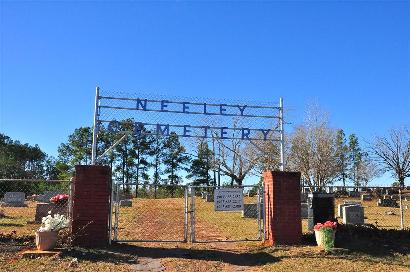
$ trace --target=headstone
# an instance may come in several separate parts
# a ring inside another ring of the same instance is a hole
[[[356,191],[349,191],[348,194],[349,197],[360,197],[360,192]]]
[[[123,199],[125,200],[120,200],[120,207],[132,207],[132,201],[129,199]]]
[[[362,206],[354,205],[348,205],[343,207],[343,223],[346,224],[350,224],[359,225],[364,224],[364,209]]]
[[[318,223],[322,223],[330,220],[334,220],[335,208],[335,198],[334,194],[331,194],[315,192],[310,194],[309,193],[308,202],[308,210],[313,210],[310,212],[308,211],[308,226],[309,230],[312,230],[314,225]]]
[[[392,194],[391,199],[395,200],[399,200],[399,195],[393,195]]]
[[[251,203],[253,204],[244,204],[242,213],[242,217],[247,218],[257,218],[258,216],[257,208],[257,204],[255,203]],[[260,207],[260,215],[262,219],[263,213],[263,205],[261,202]]]
[[[45,191],[44,194],[36,196],[36,201],[44,203],[51,203],[51,198],[59,194],[63,194],[61,192],[55,191]]]
[[[211,194],[207,194],[205,198],[205,201],[208,202],[213,202],[214,200],[214,196]]]
[[[2,206],[15,207],[25,207],[25,193],[23,192],[6,192],[4,195],[3,202]]]
[[[37,203],[36,207],[35,222],[37,223],[41,223],[42,219],[42,218],[47,216],[49,211],[51,212],[51,216],[54,216],[54,214],[68,215],[68,206],[66,205],[57,205],[53,203]]]
[[[341,204],[338,205],[338,216],[339,218],[343,218],[344,214],[343,213],[343,208],[346,206],[350,206],[354,205],[357,206],[361,206],[361,203],[359,202],[349,201],[345,201],[345,203]]]
[[[201,198],[204,199],[206,198],[207,192],[201,192]]]
[[[397,207],[398,205],[396,200],[390,199],[379,199],[377,205],[377,206],[382,207]]]
[[[302,204],[303,202],[307,202],[308,195],[305,193],[301,193],[301,200]]]
[[[301,203],[301,218],[304,219],[308,219],[308,203]]]
[[[368,194],[365,194],[361,195],[361,200],[364,201],[371,201],[372,199],[372,195]]]

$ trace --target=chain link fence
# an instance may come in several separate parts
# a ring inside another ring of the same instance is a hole
[[[335,197],[335,209],[334,213],[339,223],[346,224],[371,224],[378,228],[387,229],[410,229],[410,188],[400,190],[395,187],[356,187],[350,186],[346,187],[338,186],[328,186],[321,189],[328,193],[333,193]],[[302,219],[303,231],[308,232],[308,219],[309,215],[308,208],[308,194],[312,191],[318,190],[316,188],[302,187],[301,199]],[[359,214],[355,213],[351,218],[343,214],[343,207],[353,205],[363,207],[363,218],[359,208]]]
[[[243,195],[243,210],[231,211],[216,211],[214,203],[214,191],[219,188],[224,189],[229,187],[204,186],[162,185],[127,183],[119,183],[114,186],[112,215],[113,229],[113,240],[120,242],[151,242],[155,241],[172,242],[188,242],[247,241],[257,241],[262,239],[263,233],[263,192],[261,187],[257,185],[237,187]]]
[[[49,214],[63,214],[69,217],[70,213],[70,202],[71,198],[70,181],[66,180],[38,180],[4,179],[0,179],[0,234],[7,235],[13,234],[20,236],[33,235],[40,226],[43,218]],[[61,199],[51,199],[58,194],[66,195]]]
[[[113,197],[113,211],[112,218],[114,230],[114,241],[169,241],[182,242],[187,240],[187,187],[182,185],[175,185],[127,183],[119,183],[114,186]]]
[[[263,235],[263,189],[258,184],[233,187],[240,190],[243,197],[243,209],[239,210],[225,211],[217,210],[215,204],[216,190],[232,189],[232,187],[203,186],[199,187],[191,187],[191,209],[193,212],[192,216],[191,229],[192,241],[197,242],[218,242],[241,241],[258,241],[262,239]]]

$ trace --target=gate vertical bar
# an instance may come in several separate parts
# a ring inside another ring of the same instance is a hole
[[[97,143],[98,126],[99,106],[99,87],[96,87],[95,106],[94,111],[94,115],[93,134],[92,150],[91,159],[91,164],[94,165],[95,165],[96,161]]]
[[[114,187],[116,188],[115,191],[115,218],[114,235],[114,241],[118,241],[118,226],[119,208],[119,188],[120,184],[119,183]]]
[[[257,196],[257,214],[258,230],[258,234],[257,239],[260,240],[261,238],[261,208],[260,210],[261,203],[260,192],[260,188],[258,185]]]
[[[187,242],[188,240],[188,187],[185,187],[184,200],[184,234],[184,242]]]
[[[195,188],[193,187],[189,187],[192,189],[190,190],[191,196],[191,211],[190,209],[191,217],[191,241],[192,243],[196,241],[195,224]]]
[[[280,170],[284,172],[285,164],[284,152],[284,148],[285,142],[284,144],[285,139],[284,134],[284,122],[283,103],[283,98],[280,98],[279,105],[279,117],[280,135]]]
[[[113,210],[114,192],[114,182],[112,179],[111,188],[111,194],[110,203],[109,220],[109,245],[111,245],[112,239],[112,222]]]
[[[266,240],[266,204],[265,191],[265,187],[263,182],[262,184],[262,196],[263,206],[262,204],[263,210],[263,216],[262,220],[263,226],[263,240]]]

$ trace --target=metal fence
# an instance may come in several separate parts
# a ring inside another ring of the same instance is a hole
[[[71,204],[71,197],[70,181],[66,180],[42,180],[8,179],[0,179],[0,233],[6,234],[13,233],[20,236],[29,235],[33,235],[40,226],[43,218],[49,214],[63,214],[69,217]],[[69,196],[68,200],[61,200],[55,203],[50,199],[58,194],[66,194]]]
[[[227,187],[168,185],[162,185],[127,183],[119,183],[114,186],[113,196],[112,219],[113,230],[112,239],[117,242],[152,242],[156,241],[167,242],[188,242],[245,241],[257,241],[262,239],[263,233],[263,196],[262,189],[258,186],[244,186],[238,187],[244,195],[244,209],[239,211],[215,211],[214,196],[215,189]]]
[[[347,217],[343,216],[343,205],[358,205],[363,207],[363,224],[371,224],[379,228],[388,229],[401,229],[410,228],[410,189],[399,190],[397,187],[361,187],[349,186],[345,187],[339,186],[327,186],[320,189],[321,191],[334,194],[335,198],[335,209],[334,213],[339,223],[348,224],[352,224]],[[308,195],[312,190],[317,192],[319,188],[302,187],[302,191],[301,195],[302,201],[302,213],[303,231],[308,231],[308,220],[307,201]]]
[[[114,186],[113,195],[112,215],[113,227],[113,240],[120,242],[147,242],[151,241],[180,242],[187,241],[188,217],[187,202],[188,198],[187,193],[187,187],[182,185],[165,185],[161,184],[155,185],[151,184],[125,183],[119,183]]]
[[[191,197],[190,204],[191,202],[191,242],[218,242],[241,241],[258,241],[262,239],[264,226],[263,214],[263,188],[258,185],[233,186],[242,192],[243,200],[243,209],[231,211],[221,211],[216,209],[214,199],[216,190],[221,189],[229,189],[233,187],[202,186],[200,187],[190,187]]]

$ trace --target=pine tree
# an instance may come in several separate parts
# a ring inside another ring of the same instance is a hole
[[[354,133],[349,136],[349,163],[350,165],[349,170],[349,174],[350,178],[353,182],[354,186],[360,186],[359,172],[362,161],[363,153],[359,145],[359,142],[357,137]]]
[[[189,162],[189,157],[185,153],[185,148],[181,144],[179,140],[178,136],[175,132],[171,132],[167,139],[165,140],[164,145],[163,163],[165,167],[164,173],[168,174],[168,181],[170,185],[176,185],[180,183],[181,179],[179,171],[184,169],[184,165]],[[174,190],[171,190],[171,194],[173,197]]]
[[[193,185],[199,185],[204,184],[210,186],[210,176],[209,172],[212,168],[213,152],[210,150],[206,141],[201,141],[197,147],[197,157],[191,161],[191,165],[189,169],[189,173],[186,178],[193,179]]]
[[[343,187],[347,186],[346,185],[346,180],[348,176],[349,151],[349,148],[347,144],[345,134],[343,130],[339,129],[336,134],[336,156],[337,160],[336,164],[338,173],[338,179],[343,181]]]

